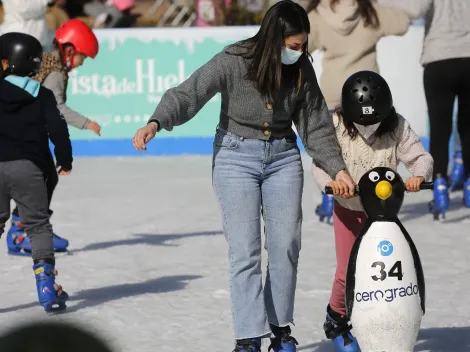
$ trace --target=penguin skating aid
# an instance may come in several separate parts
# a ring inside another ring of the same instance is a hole
[[[405,186],[401,177],[391,169],[383,167],[377,167],[366,173],[359,181],[357,192],[368,218],[352,249],[347,270],[345,295],[347,316],[351,322],[354,333],[362,352],[374,352],[413,351],[420,325],[422,316],[425,312],[425,286],[423,272],[418,252],[411,238],[397,217],[404,199]],[[422,182],[420,189],[433,189],[433,184]],[[325,187],[325,193],[332,194],[331,188]]]

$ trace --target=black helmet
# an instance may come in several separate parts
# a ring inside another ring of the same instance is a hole
[[[12,74],[20,76],[31,76],[39,72],[42,59],[43,48],[39,41],[34,37],[27,34],[15,32],[9,32],[11,33],[6,33],[0,36],[0,58],[8,60],[9,66],[4,75]]]
[[[390,113],[393,107],[392,95],[389,86],[383,77],[376,73],[371,71],[359,71],[350,76],[343,85],[342,92],[342,108],[345,119],[350,120],[361,125],[372,125],[383,121]]]

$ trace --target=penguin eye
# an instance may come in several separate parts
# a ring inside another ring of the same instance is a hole
[[[385,177],[386,175],[386,177],[389,181],[393,181],[395,177],[395,174],[391,171],[387,171]]]
[[[377,182],[380,178],[379,174],[378,173],[374,171],[369,174],[369,179],[374,182]]]

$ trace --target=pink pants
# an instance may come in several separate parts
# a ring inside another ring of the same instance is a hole
[[[345,303],[345,282],[347,269],[350,253],[356,238],[362,229],[365,221],[367,217],[365,213],[361,211],[355,211],[344,208],[335,201],[333,218],[333,222],[335,237],[335,241],[337,265],[330,301],[330,306],[332,310],[344,316],[346,314]]]

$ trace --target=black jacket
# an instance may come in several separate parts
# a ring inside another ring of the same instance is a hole
[[[64,118],[57,108],[57,103],[53,94],[49,89],[41,86],[39,93],[36,98],[24,90],[1,78],[0,83],[0,161],[8,161],[24,159],[30,160],[46,173],[47,168],[53,160],[49,146],[49,138],[54,145],[54,153],[58,165],[67,170],[72,170],[72,148],[68,128]]]

